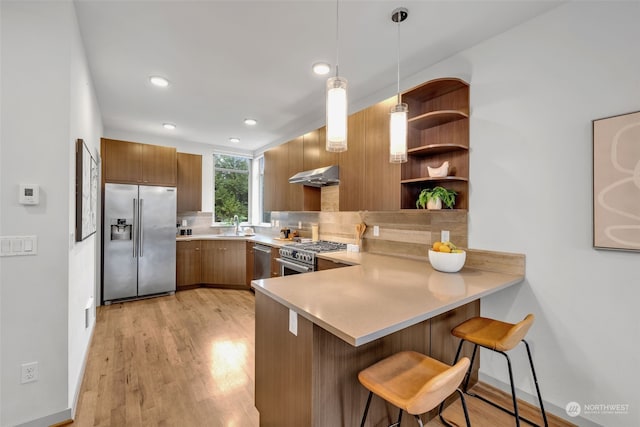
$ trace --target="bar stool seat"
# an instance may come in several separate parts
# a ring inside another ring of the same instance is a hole
[[[506,352],[511,350],[521,342],[525,344],[543,419],[545,427],[548,423],[529,346],[524,338],[535,320],[534,314],[528,314],[523,320],[515,324],[482,317],[476,317],[469,319],[457,326],[451,331],[452,335],[461,339],[454,362],[458,360],[463,344],[467,341],[474,344],[474,348],[471,360],[471,364],[468,370],[463,388],[464,392],[469,395],[478,398],[515,417],[516,426],[520,426],[520,419],[532,425],[537,425],[527,419],[519,416],[517,401],[510,358]],[[468,385],[470,378],[471,370],[476,354],[478,346],[503,354],[507,360],[514,410],[510,411],[483,397],[468,392]]]
[[[363,370],[359,373],[358,378],[362,385],[370,391],[360,426],[364,426],[373,393],[400,409],[398,420],[396,425],[400,425],[403,410],[415,417],[419,425],[423,425],[419,415],[428,412],[440,404],[440,410],[445,399],[456,391],[460,394],[467,424],[470,427],[467,409],[462,391],[458,388],[464,378],[470,363],[468,358],[463,358],[453,366],[448,365],[437,360],[414,351],[402,351],[386,358]],[[444,424],[449,425],[443,418]]]
[[[529,313],[524,320],[516,324],[508,323],[488,318],[480,317],[475,317],[466,321],[454,328],[451,332],[454,336],[492,350],[501,351],[508,351],[512,349],[523,340],[534,321],[534,316]]]

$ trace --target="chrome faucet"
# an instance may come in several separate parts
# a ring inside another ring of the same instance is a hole
[[[238,215],[234,215],[233,220],[234,228],[234,232],[236,235],[239,234],[239,219]]]

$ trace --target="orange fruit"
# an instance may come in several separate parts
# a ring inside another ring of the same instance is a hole
[[[449,246],[445,245],[440,245],[439,250],[440,252],[449,253],[451,252],[451,248]]]
[[[439,251],[439,249],[441,246],[441,242],[439,241],[435,242],[434,241],[432,248],[435,251]]]

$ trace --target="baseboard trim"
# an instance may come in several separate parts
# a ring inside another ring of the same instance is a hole
[[[90,350],[94,336],[96,322],[97,320],[97,310],[92,323],[91,328],[90,338],[86,347],[80,372],[77,382],[73,400],[71,403],[71,420],[75,419],[75,415],[83,381]]]
[[[68,421],[72,419],[71,414],[71,408],[69,408],[64,410],[57,413],[51,414],[44,417],[40,418],[21,424],[20,424],[15,427],[38,427],[60,425],[65,425]]]
[[[578,425],[581,427],[603,427],[603,426],[580,416],[574,417],[568,417],[566,410],[551,403],[543,399],[545,411],[571,423]],[[510,385],[480,372],[479,375],[479,381],[498,389],[506,394],[511,395],[511,390]],[[539,406],[537,396],[532,395],[518,388],[516,392],[518,400],[521,400],[537,407]],[[544,399],[544,391],[541,392],[542,395]]]

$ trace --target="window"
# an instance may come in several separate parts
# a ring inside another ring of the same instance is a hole
[[[250,170],[250,159],[248,158],[228,155],[214,154],[214,221],[221,223],[228,223],[232,222],[234,215],[238,215],[241,222],[246,222],[249,218],[249,192]]]

